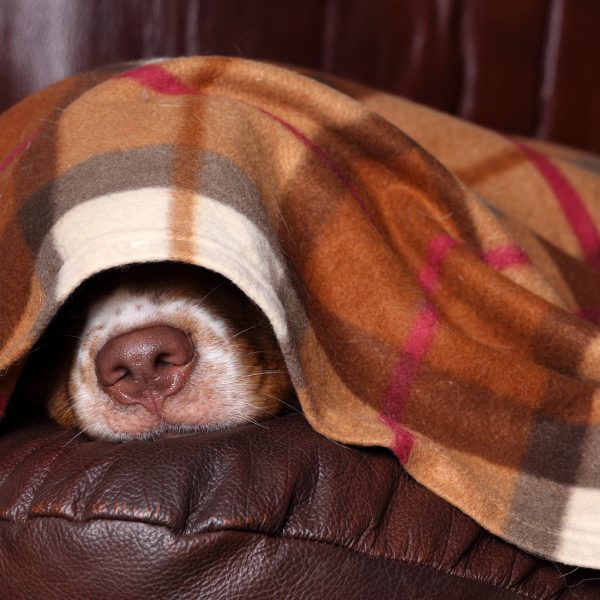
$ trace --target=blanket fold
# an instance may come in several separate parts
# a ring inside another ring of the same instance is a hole
[[[0,311],[0,406],[5,407],[26,355],[63,302],[82,281],[103,269],[135,262],[174,260],[206,267],[226,275],[262,308],[274,327],[305,414],[315,429],[342,443],[388,446],[416,479],[469,514],[489,530],[530,551],[570,564],[600,568],[600,189],[598,158],[559,147],[500,135],[407,101],[321,74],[297,72],[241,59],[207,57],[156,61],[88,73],[62,81],[21,102],[0,117]]]

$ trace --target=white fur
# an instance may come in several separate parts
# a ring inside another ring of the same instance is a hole
[[[178,433],[223,427],[250,420],[257,412],[252,391],[251,374],[246,373],[236,349],[228,341],[237,334],[221,316],[189,298],[172,299],[158,294],[136,294],[122,288],[92,306],[76,352],[76,357],[70,376],[73,406],[82,428],[95,437],[117,440],[154,437],[167,433]],[[198,359],[188,380],[180,391],[166,399],[162,416],[151,415],[140,405],[123,406],[113,400],[98,384],[95,374],[94,361],[97,354],[109,339],[126,332],[159,324],[166,324],[185,330],[195,347]]]

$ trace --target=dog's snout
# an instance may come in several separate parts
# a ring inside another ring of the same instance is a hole
[[[182,388],[190,374],[195,355],[193,345],[186,333],[179,329],[166,325],[156,325],[127,332],[112,338],[99,351],[95,360],[95,367],[98,384],[117,402],[125,405],[140,404],[153,414],[160,414],[165,399]]]

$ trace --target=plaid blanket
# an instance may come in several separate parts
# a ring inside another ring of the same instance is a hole
[[[132,262],[175,260],[200,265],[228,276],[264,310],[277,334],[305,415],[316,430],[342,443],[388,446],[416,479],[502,537],[530,551],[571,564],[600,568],[600,328],[600,162],[592,156],[499,135],[404,100],[339,80],[238,59],[212,57],[160,61],[93,72],[62,81],[19,103],[0,118],[0,370],[0,404],[6,404],[26,354],[65,299],[84,279],[101,270]]]

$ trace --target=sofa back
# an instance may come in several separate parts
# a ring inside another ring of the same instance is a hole
[[[3,0],[0,9],[0,110],[53,81],[103,64],[147,57],[204,54],[221,54],[273,60],[324,70],[403,95],[501,131],[544,138],[600,152],[600,80],[597,60],[600,55],[600,4],[595,0],[307,0],[295,3],[278,0],[104,0],[98,2],[75,0]]]

